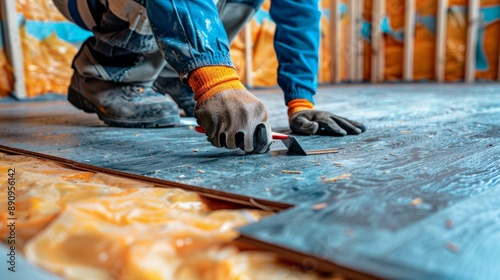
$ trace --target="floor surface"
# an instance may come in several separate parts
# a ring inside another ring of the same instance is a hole
[[[204,135],[193,132],[194,119],[186,119],[183,126],[165,129],[127,129],[106,127],[93,115],[86,114],[61,101],[11,104],[0,104],[0,148],[6,151],[29,154],[62,161],[72,166],[147,180],[160,185],[181,187],[220,198],[272,209],[287,209],[279,214],[242,229],[243,241],[273,249],[312,269],[327,270],[338,269],[354,277],[369,277],[416,279],[487,279],[500,277],[500,209],[500,91],[500,84],[432,84],[339,86],[320,89],[316,98],[317,108],[363,122],[369,128],[363,135],[342,137],[297,136],[306,149],[337,149],[339,153],[305,156],[290,156],[277,151],[285,148],[281,143],[273,144],[272,153],[261,155],[245,155],[242,151],[220,149],[210,146]],[[281,94],[259,94],[269,109],[271,124],[275,130],[287,130],[286,110]]]

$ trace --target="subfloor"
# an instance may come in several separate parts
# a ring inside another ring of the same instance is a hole
[[[306,150],[335,149],[335,153],[305,156],[286,155],[282,143],[273,144],[271,153],[262,155],[246,155],[242,152],[215,148],[193,130],[194,119],[185,119],[182,126],[164,129],[123,129],[106,127],[94,116],[78,111],[65,102],[49,102],[0,104],[0,147],[4,152],[34,156],[53,160],[77,169],[106,173],[143,181],[162,187],[176,187],[197,192],[207,196],[267,210],[276,210],[280,212],[240,229],[240,241],[246,244],[275,251],[281,256],[315,271],[339,271],[351,278],[375,277],[401,279],[483,279],[496,278],[500,264],[500,214],[498,206],[500,202],[500,84],[479,83],[474,85],[454,84],[409,84],[338,86],[320,88],[316,98],[317,108],[363,122],[369,128],[363,135],[342,137],[310,136],[297,137]],[[286,111],[281,94],[277,92],[257,94],[268,106],[272,128],[278,131],[287,131]]]

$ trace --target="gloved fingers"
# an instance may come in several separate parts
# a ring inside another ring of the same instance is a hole
[[[212,137],[208,136],[207,135],[207,139],[213,146],[218,147],[223,147],[220,144],[220,135],[219,137],[215,136]]]
[[[361,130],[361,132],[367,131],[366,130],[366,126],[363,124],[359,122],[348,119],[346,118],[342,118],[347,121],[353,125]]]
[[[343,129],[349,134],[351,135],[354,134],[361,134],[363,131],[348,120],[346,119],[332,114],[330,118],[334,121]]]
[[[249,128],[245,133],[244,136],[243,146],[242,150],[246,152],[247,153],[253,153],[254,148],[253,143],[253,134],[255,130],[255,129],[250,130]]]
[[[315,134],[320,134],[336,136],[343,136],[347,134],[347,132],[336,123],[333,119],[329,118],[325,118],[325,119],[318,120],[319,127],[320,127],[317,133]]]
[[[260,123],[256,128],[254,132],[253,143],[253,148],[252,153],[264,153],[268,152],[271,144],[272,137],[272,133],[270,127],[263,123]]]
[[[306,116],[298,115],[290,120],[290,125],[294,133],[306,134],[310,135],[314,134],[318,131],[319,127],[318,123],[313,121],[310,121]]]
[[[236,133],[234,137],[229,136],[229,138],[227,133],[220,133],[218,138],[213,138],[216,140],[212,141],[209,138],[209,141],[213,146],[226,148],[228,149],[232,149],[241,148],[239,149],[246,150],[244,149],[245,143],[245,134],[241,131]]]
[[[225,140],[225,144],[223,147],[230,149],[234,149],[238,148],[238,145],[236,141],[236,136],[239,135],[240,132],[239,132],[235,134],[233,133],[228,133],[226,138]]]
[[[229,90],[217,94],[197,105],[194,113],[199,125],[206,129],[207,140],[214,146],[231,149],[240,148],[246,152],[259,153],[267,152],[272,139],[272,135],[269,124],[267,122],[268,117],[266,108],[260,101],[247,91],[237,91]],[[263,124],[263,128],[256,129],[261,122]]]
[[[221,147],[221,137],[218,133],[212,132],[214,131],[205,130],[205,134],[207,137],[208,142],[210,142],[213,146],[217,147]]]
[[[226,138],[227,137],[225,133],[221,133],[220,135],[219,133],[219,147],[226,147],[227,149]]]
[[[244,139],[239,148],[243,150],[247,153],[265,153],[269,151],[270,146],[272,142],[272,133],[271,129],[269,125],[265,123],[259,123],[252,132],[248,132],[244,135]]]
[[[236,133],[235,138],[235,143],[238,148],[242,150],[244,150],[245,136],[244,132],[240,131],[241,132]]]

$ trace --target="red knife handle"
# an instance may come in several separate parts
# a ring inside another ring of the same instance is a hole
[[[289,136],[285,134],[274,132],[272,132],[272,139],[277,140],[281,140],[288,139]]]
[[[199,133],[204,133],[202,134],[206,133],[205,129],[200,126],[195,126],[194,130]]]
[[[272,132],[272,139],[277,140],[281,140],[288,139],[288,135],[274,132]],[[199,133],[204,133],[207,131],[200,126],[195,126],[194,130]]]

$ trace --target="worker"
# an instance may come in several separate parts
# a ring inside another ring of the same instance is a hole
[[[74,70],[68,92],[68,100],[76,107],[89,113],[95,113],[108,125],[126,127],[172,126],[179,122],[179,106],[188,115],[194,115],[199,125],[205,129],[207,138],[215,147],[239,148],[249,153],[266,153],[271,143],[271,130],[265,105],[244,87],[236,72],[229,53],[230,43],[261,5],[264,0],[54,0],[55,4],[65,17],[82,27],[93,32],[93,36],[86,40],[75,57],[72,66]],[[320,36],[320,13],[317,0],[272,0],[270,14],[276,25],[274,45],[279,64],[278,73],[278,83],[283,91],[291,130],[300,134],[323,134],[337,136],[362,133],[366,128],[361,124],[325,111],[314,110],[314,95],[317,87],[318,51]],[[164,94],[170,95],[175,102],[170,101]]]

